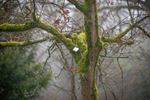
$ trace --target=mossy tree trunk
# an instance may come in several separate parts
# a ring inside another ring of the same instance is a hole
[[[97,11],[96,4],[96,0],[85,0],[86,5],[87,9],[87,13],[85,15],[85,21],[84,25],[85,23],[85,28],[87,39],[88,52],[87,55],[88,55],[87,60],[88,61],[87,65],[84,67],[88,69],[87,70],[85,73],[85,77],[81,79],[81,83],[82,91],[81,90],[82,96],[82,100],[98,100],[98,96],[96,84],[96,77],[95,73],[96,75],[95,68],[96,70],[96,65],[99,53],[101,51],[102,47],[99,43],[98,28]]]

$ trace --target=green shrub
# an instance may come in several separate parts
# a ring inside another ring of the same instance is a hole
[[[14,47],[12,48],[8,48],[0,49],[0,99],[3,100],[27,100],[32,97],[36,96],[39,92],[39,90],[47,85],[50,78],[51,74],[49,69],[43,70],[42,64],[38,64],[34,61],[34,57],[35,53],[33,51],[36,51],[33,49],[32,51],[30,47],[29,49],[26,48],[20,48]]]

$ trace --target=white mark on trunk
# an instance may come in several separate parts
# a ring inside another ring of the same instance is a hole
[[[78,47],[74,47],[73,50],[74,52],[78,52],[79,50],[79,48]]]

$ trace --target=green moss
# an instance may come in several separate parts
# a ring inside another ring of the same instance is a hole
[[[94,69],[93,75],[94,73],[93,78],[93,86],[92,90],[93,92],[92,91],[93,95],[94,100],[98,100],[98,91],[96,81],[96,66]]]
[[[42,21],[43,22],[39,21],[41,22],[38,22],[38,27],[47,31],[56,37],[57,40],[58,38],[58,40],[63,42],[70,51],[72,54],[77,64],[79,71],[79,72],[83,72],[84,70],[84,73],[87,68],[87,57],[88,59],[87,54],[87,47],[86,36],[84,32],[78,33],[80,34],[76,33],[73,33],[70,38],[67,38],[65,35],[65,34],[59,32],[58,29],[55,28],[47,23]],[[79,51],[78,52],[74,52],[73,49],[74,47],[78,47],[79,49]]]
[[[0,42],[0,46],[8,47],[13,46],[25,46],[34,44],[43,42],[47,40],[49,38],[45,38],[41,39],[32,41],[27,40],[29,41],[22,41],[20,42],[16,41],[12,41]]]
[[[88,49],[92,47],[92,43],[91,42],[92,38],[91,37],[91,33],[90,28],[88,24],[89,24],[88,21],[88,19],[86,17],[86,15],[84,20],[85,20],[84,24],[85,28],[86,33],[85,31],[87,39],[86,40],[88,48]]]
[[[108,46],[110,44],[107,42],[105,42],[101,39],[100,38],[97,45],[101,48],[104,48]]]
[[[84,32],[80,32],[82,33],[73,33],[71,36],[71,38],[74,44],[78,47],[79,47],[79,50],[82,56],[82,52],[83,54],[87,49],[87,47],[86,36]]]
[[[61,33],[59,30],[48,23],[43,21],[38,21],[37,23],[37,27],[42,29],[48,32],[54,36],[57,38],[55,39],[59,39],[57,40],[63,42],[66,47],[70,50],[72,50],[75,45],[74,44],[71,39],[66,37],[65,34]]]
[[[86,7],[85,3],[75,2],[74,4],[76,7],[77,8],[83,13],[86,14],[87,12],[87,5]]]
[[[93,94],[94,100],[98,100],[98,91],[96,83],[94,83],[93,90]]]
[[[88,66],[88,61],[87,57],[88,59],[87,55],[87,51],[85,51],[81,56],[78,61],[77,63],[78,67],[78,70],[79,74],[87,72]]]
[[[114,36],[108,37],[104,37],[100,38],[102,39],[102,41],[111,43],[118,42],[118,44],[122,37],[123,37],[134,27],[132,26],[128,28],[121,32],[116,33]]]
[[[79,37],[79,39],[85,43],[86,43],[86,36],[85,32],[81,32],[78,37]]]
[[[80,48],[79,49],[79,51],[77,52],[72,52],[73,55],[77,64],[78,68],[78,70],[79,74],[84,73],[86,72],[88,67],[87,64],[88,61],[87,60],[88,57],[87,56],[88,52],[86,38],[86,34],[83,32],[79,32],[81,33],[72,33],[71,38],[76,47]]]
[[[90,2],[89,1],[91,0],[84,0],[85,4],[88,6]]]
[[[85,57],[81,58],[78,58],[81,60],[78,60],[77,65],[78,71],[78,75],[81,77],[79,78],[83,78],[86,73],[88,70],[87,58]]]
[[[11,32],[24,31],[31,29],[36,27],[36,23],[32,22],[27,22],[23,24],[7,24],[9,23],[0,24],[0,32]]]
[[[15,46],[24,44],[24,42],[21,42],[11,41],[9,42],[0,42],[0,46]]]

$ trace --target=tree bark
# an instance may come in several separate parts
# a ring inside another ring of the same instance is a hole
[[[97,59],[96,58],[99,52],[96,50],[93,50],[93,53],[95,51],[95,53],[90,56],[92,57],[88,60],[90,60],[88,67],[88,70],[86,74],[85,72],[85,77],[81,79],[81,83],[82,91],[81,89],[82,96],[82,100],[98,100],[98,96],[96,82],[96,73],[95,69],[96,67],[96,63]],[[95,54],[95,58],[94,56]]]
[[[87,39],[88,49],[88,56],[87,60],[88,62],[87,66],[84,66],[87,68],[87,72],[85,74],[85,78],[84,76],[81,80],[81,86],[82,100],[98,100],[98,96],[96,84],[96,77],[95,73],[96,74],[95,70],[98,57],[100,50],[102,49],[100,45],[98,45],[99,38],[98,33],[98,24],[97,15],[96,0],[85,0],[87,8],[87,13],[85,15],[85,27]]]

